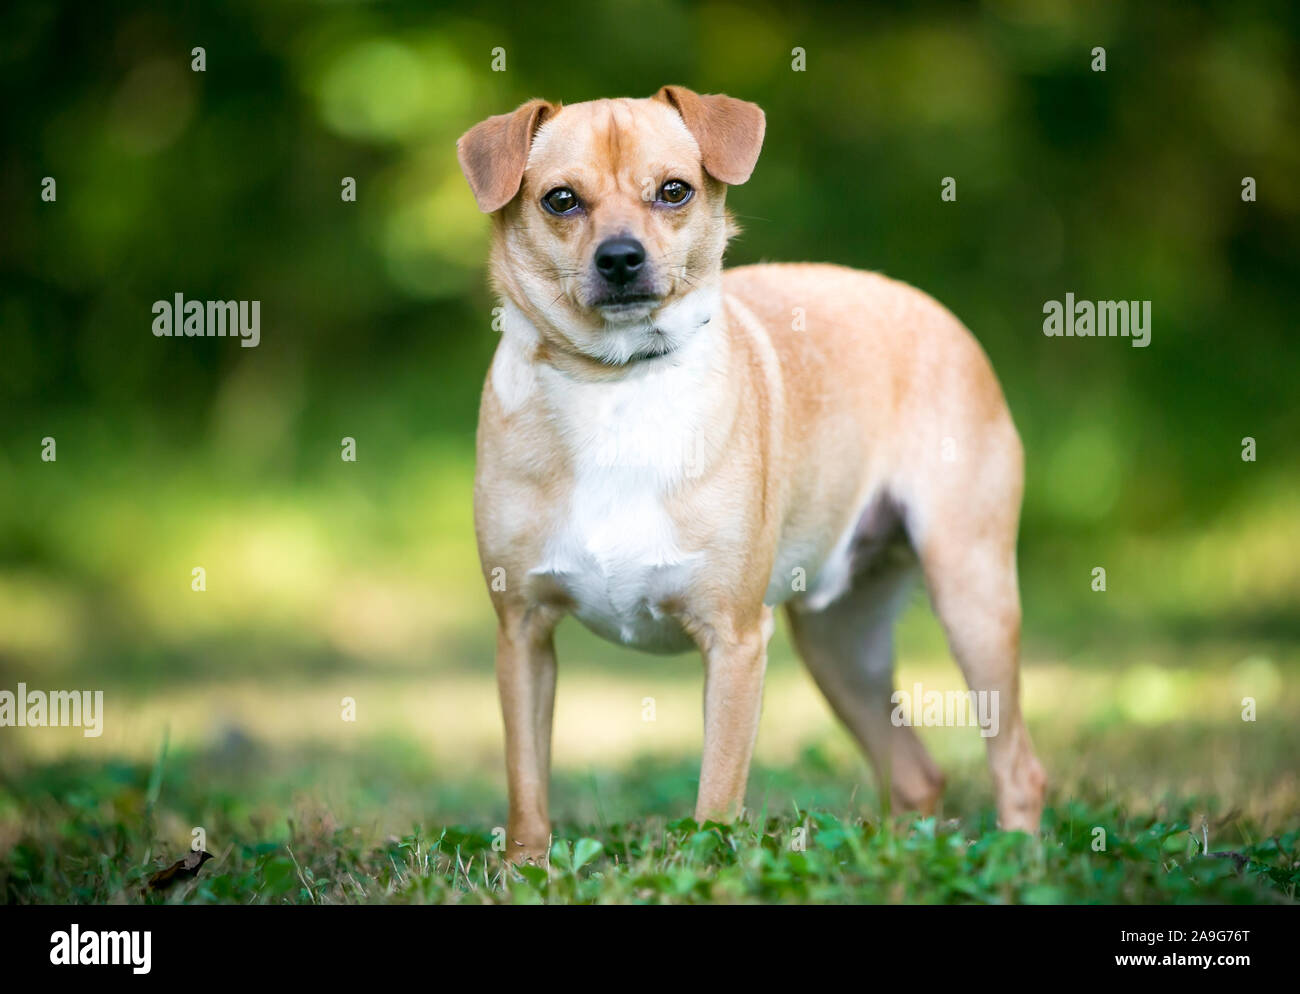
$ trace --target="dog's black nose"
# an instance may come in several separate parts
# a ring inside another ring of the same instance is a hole
[[[633,237],[616,237],[607,239],[598,246],[594,259],[597,270],[607,281],[616,286],[625,286],[635,279],[645,261],[645,252],[641,243]]]

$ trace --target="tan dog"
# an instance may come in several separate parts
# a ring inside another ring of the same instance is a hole
[[[458,143],[460,163],[482,211],[493,213],[492,279],[504,305],[503,332],[481,400],[475,501],[478,545],[498,620],[497,672],[505,726],[509,791],[508,856],[514,861],[545,857],[549,844],[548,781],[556,664],[551,634],[567,612],[609,640],[656,652],[699,648],[705,660],[705,732],[696,819],[733,820],[741,811],[758,723],[773,605],[785,602],[798,650],[834,709],[862,745],[894,804],[929,812],[940,795],[943,779],[911,727],[891,722],[893,616],[918,565],[970,689],[997,693],[998,731],[987,743],[1000,821],[1005,828],[1037,830],[1045,783],[1019,708],[1019,605],[1015,548],[1022,489],[1022,448],[994,374],[976,341],[949,312],[921,292],[883,277],[827,265],[762,265],[722,271],[723,250],[732,229],[724,204],[726,187],[747,181],[761,151],[766,119],[754,104],[669,86],[650,99],[603,100],[563,107],[536,100],[474,126]]]

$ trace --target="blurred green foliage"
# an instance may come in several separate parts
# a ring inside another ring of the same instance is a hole
[[[571,102],[607,95],[646,95],[668,80],[757,100],[768,112],[767,144],[754,179],[729,197],[745,229],[729,260],[829,260],[886,272],[935,294],[971,327],[993,359],[1026,442],[1029,469],[1021,553],[1029,634],[1075,649],[1109,633],[1296,640],[1300,623],[1293,299],[1300,268],[1297,8],[1285,3],[1080,5],[1022,0],[878,6],[693,4],[631,1],[565,7],[404,3],[11,4],[0,17],[0,80],[15,94],[4,130],[0,480],[0,664],[102,648],[137,656],[168,642],[195,641],[189,618],[165,590],[184,594],[191,564],[226,558],[218,628],[238,642],[273,631],[298,644],[341,586],[409,591],[446,607],[424,630],[479,626],[485,614],[469,530],[469,478],[478,390],[494,344],[484,266],[488,233],[456,166],[454,140],[473,123],[535,95]],[[150,305],[179,291],[191,298],[262,300],[262,345],[248,350],[222,339],[155,339]],[[1124,340],[1043,337],[1042,304],[1070,292],[1087,299],[1152,299],[1153,344],[1138,350]],[[1090,570],[1107,566],[1111,595],[1090,592]],[[40,438],[58,438],[59,463],[39,462]],[[359,463],[339,462],[342,436],[358,438]],[[938,197],[944,176],[957,179],[956,203]],[[357,202],[340,199],[342,177],[357,179]],[[1256,179],[1258,202],[1242,202],[1242,177]],[[58,181],[56,203],[39,198],[44,176]],[[1258,462],[1240,459],[1245,436],[1257,439]],[[1106,48],[1106,72],[1091,71],[1093,47]],[[194,45],[205,48],[206,71],[190,71]],[[806,72],[791,71],[795,47],[805,50]]]
[[[16,94],[5,132],[0,481],[0,559],[32,579],[105,587],[191,541],[182,526],[222,505],[244,522],[275,500],[308,531],[381,561],[421,540],[445,552],[460,581],[477,583],[464,534],[468,463],[479,385],[494,344],[483,267],[487,231],[455,165],[454,139],[471,124],[535,94],[570,102],[611,94],[648,94],[667,80],[744,96],[767,108],[768,137],[758,173],[730,199],[746,230],[729,259],[824,259],[884,271],[933,292],[969,324],[992,356],[1028,445],[1024,543],[1030,624],[1066,626],[1083,610],[1139,617],[1156,610],[1194,635],[1220,624],[1291,637],[1298,595],[1293,322],[1289,319],[1300,255],[1295,7],[1285,4],[1085,5],[1002,2],[861,8],[616,3],[549,9],[486,3],[473,12],[424,4],[11,5],[0,23],[0,79]],[[151,302],[179,291],[194,299],[261,299],[264,340],[252,351],[222,340],[159,340],[149,333]],[[1058,340],[1041,335],[1041,303],[1064,296],[1153,300],[1153,345],[1136,350],[1122,340]],[[1099,561],[1108,563],[1121,598],[1061,598]],[[339,437],[358,437],[362,456],[352,480],[340,480]],[[35,459],[46,433],[62,446],[58,470]],[[453,473],[441,516],[428,478]],[[358,202],[340,200],[341,177],[357,178]],[[1240,460],[1242,437],[1257,438],[1259,462]],[[958,180],[956,203],[939,200],[942,176]],[[42,176],[58,180],[56,203],[39,199]],[[191,46],[206,48],[206,72],[190,71]],[[1255,177],[1259,202],[1242,202],[1240,182]],[[1108,51],[1104,74],[1089,69],[1095,45]],[[806,50],[807,71],[791,71],[793,47]],[[490,71],[495,47],[505,50],[507,71]]]
[[[753,99],[768,111],[767,143],[755,178],[729,198],[745,229],[729,260],[828,260],[886,272],[930,291],[966,321],[992,355],[1029,448],[1026,547],[1056,563],[1072,560],[1071,537],[1195,531],[1227,516],[1263,514],[1296,484],[1292,299],[1300,261],[1297,9],[1285,3],[1087,5],[998,0],[981,4],[749,5],[649,2],[549,5],[384,3],[11,4],[0,17],[0,80],[15,95],[5,123],[3,323],[3,561],[48,564],[59,556],[29,499],[39,437],[57,435],[67,459],[94,460],[96,475],[162,476],[189,454],[225,481],[312,486],[329,472],[340,435],[360,437],[366,460],[403,472],[405,453],[434,437],[469,446],[480,381],[494,345],[483,267],[487,229],[458,174],[453,141],[474,122],[537,94],[568,102],[609,95],[647,95],[669,80]],[[252,351],[217,340],[157,340],[149,332],[151,302],[179,291],[195,299],[261,299],[264,342]],[[1084,298],[1153,300],[1153,344],[1044,338],[1041,305],[1069,290]],[[1290,592],[1254,604],[1272,618],[1295,605],[1295,568],[1279,577]],[[1242,437],[1258,439],[1258,463],[1239,459]],[[57,203],[40,201],[42,176],[58,180]],[[357,203],[340,200],[341,177],[357,178]],[[1259,202],[1241,201],[1241,178],[1257,179]],[[942,177],[957,179],[958,201],[940,202]],[[189,70],[193,45],[206,48],[206,72]],[[1091,71],[1092,47],[1106,47],[1107,71]],[[791,71],[793,47],[806,50],[806,72]],[[506,50],[506,72],[490,71],[495,47]]]
[[[483,270],[486,230],[456,168],[453,141],[471,124],[535,94],[569,102],[610,95],[647,95],[668,80],[742,96],[766,107],[769,133],[758,173],[730,199],[745,228],[730,261],[825,259],[886,272],[933,292],[969,324],[993,356],[1031,450],[1029,521],[1035,528],[1158,528],[1229,509],[1280,467],[1296,424],[1289,394],[1296,369],[1290,310],[1300,254],[1295,6],[1283,3],[1094,5],[1000,0],[979,5],[701,5],[655,2],[549,5],[385,3],[13,4],[3,13],[0,77],[15,100],[5,127],[4,355],[9,471],[30,462],[26,432],[67,419],[105,424],[124,453],[142,436],[185,448],[213,444],[223,394],[245,383],[237,405],[272,438],[247,460],[257,477],[309,475],[335,424],[377,411],[384,436],[469,435],[479,381],[493,345]],[[148,333],[150,303],[179,290],[194,298],[263,300],[264,345],[249,353],[212,341],[159,342]],[[1154,300],[1154,346],[1043,338],[1041,304],[1070,290],[1082,297]],[[1244,469],[1237,454],[1243,434],[1260,439],[1261,463]],[[341,176],[358,178],[358,203],[340,201]],[[941,177],[958,179],[956,204],[938,199]],[[206,47],[207,72],[189,71],[191,46]],[[57,204],[37,196],[45,175],[59,181]],[[1260,200],[1243,204],[1239,184],[1255,176]],[[1089,70],[1093,46],[1107,48],[1107,71]],[[807,50],[807,71],[790,71],[792,47]],[[506,50],[507,72],[489,70],[496,46]]]

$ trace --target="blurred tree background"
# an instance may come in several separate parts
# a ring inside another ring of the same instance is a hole
[[[1272,733],[1294,746],[1300,617],[1295,295],[1300,275],[1300,7],[1286,2],[1143,4],[1016,1],[791,5],[622,0],[590,4],[15,2],[0,13],[0,76],[6,93],[0,255],[0,686],[108,687],[111,708],[104,738],[3,732],[9,757],[152,753],[164,728],[193,747],[238,736],[340,745],[337,699],[352,693],[367,719],[341,738],[414,743],[451,780],[478,758],[499,777],[490,613],[471,536],[472,445],[479,390],[495,344],[485,269],[488,228],[459,173],[453,143],[471,124],[536,95],[563,102],[652,93],[665,82],[752,99],[767,110],[766,146],[753,180],[728,195],[744,229],[728,261],[826,260],[884,272],[932,292],[969,326],[992,358],[1027,446],[1028,478],[1021,542],[1030,713],[1064,737],[1199,721],[1237,722],[1242,689],[1259,697]],[[683,755],[698,741],[698,664],[627,655],[571,631],[559,697],[582,703],[586,735],[556,749],[562,766],[656,750],[636,715],[646,692],[678,702]],[[191,299],[261,300],[261,344],[153,337],[151,303],[179,292]],[[1070,292],[1082,299],[1152,300],[1152,343],[1044,337],[1042,304]],[[903,632],[902,655],[958,684],[920,596]],[[768,715],[816,701],[779,637],[773,667]],[[825,711],[811,710],[772,748],[831,727]],[[357,463],[340,460],[341,437],[357,439]],[[207,592],[190,591],[192,567],[207,569]],[[1092,567],[1108,569],[1108,591],[1091,590]],[[43,437],[57,439],[57,462],[40,461]],[[206,49],[206,72],[190,70],[192,47]],[[356,178],[356,203],[340,199],[342,178]],[[1242,201],[1243,177],[1256,179],[1258,201]],[[951,176],[959,197],[941,202],[940,181]],[[1258,461],[1242,461],[1245,436],[1257,440]],[[40,198],[45,176],[57,180],[57,201]],[[791,71],[793,48],[806,50],[806,72]],[[505,49],[506,72],[491,71],[494,48]],[[1106,49],[1106,71],[1091,71],[1096,46]],[[1132,757],[1153,747],[1127,739]]]

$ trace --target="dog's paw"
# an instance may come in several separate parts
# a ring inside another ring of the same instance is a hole
[[[512,866],[527,865],[539,866],[544,868],[548,866],[551,839],[549,833],[544,838],[536,834],[512,833],[507,836],[506,849],[503,855],[507,863]]]
[[[1016,777],[999,792],[998,804],[999,812],[999,826],[1006,831],[1023,831],[1033,835],[1039,831],[1047,784],[1046,774],[1038,760],[1030,753],[1022,761],[1018,767]]]

